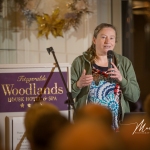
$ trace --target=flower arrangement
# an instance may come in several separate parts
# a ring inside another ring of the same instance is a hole
[[[70,2],[66,3],[65,10],[66,13],[62,16],[60,13],[60,11],[59,7],[54,9],[51,15],[47,14],[43,12],[42,14],[36,13],[32,6],[35,0],[14,0],[15,4],[16,4],[17,8],[19,8],[24,16],[25,19],[29,27],[34,21],[37,23],[38,27],[38,37],[44,36],[48,39],[49,34],[52,34],[55,38],[58,36],[59,36],[63,37],[63,33],[67,31],[71,28],[73,27],[76,31],[77,30],[81,22],[81,19],[84,14],[88,14],[92,12],[90,11],[89,10],[88,4],[87,0],[72,0],[72,2]],[[40,1],[41,3],[43,2],[41,1]]]

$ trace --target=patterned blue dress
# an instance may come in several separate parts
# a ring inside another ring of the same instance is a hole
[[[118,121],[120,106],[119,102],[120,92],[120,87],[116,80],[113,80],[110,78],[109,77],[106,72],[107,72],[108,67],[101,67],[94,64],[93,67],[92,72],[94,80],[93,81],[90,86],[90,89],[88,97],[87,103],[94,103],[99,104],[106,107],[107,108],[112,112],[113,122],[112,126],[114,130],[118,129],[119,128]]]

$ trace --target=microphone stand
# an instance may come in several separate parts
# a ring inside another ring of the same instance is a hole
[[[70,120],[70,109],[71,107],[69,106],[72,106],[74,111],[75,111],[75,108],[73,99],[71,94],[68,89],[65,81],[63,76],[59,65],[56,57],[55,54],[53,47],[49,47],[51,48],[47,48],[47,50],[50,56],[50,52],[52,52],[54,58],[58,68],[60,74],[64,85],[67,92],[68,100],[67,99],[65,103],[68,103],[68,110],[69,122]]]
[[[39,97],[35,98],[35,102],[33,103],[35,103],[43,101],[42,94],[44,93],[44,89],[47,87],[48,83],[52,76],[54,71],[55,67],[53,67],[44,85],[41,92],[38,96]],[[40,104],[41,104],[42,103],[40,103]]]

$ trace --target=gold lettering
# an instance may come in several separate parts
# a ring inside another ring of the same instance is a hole
[[[58,94],[63,94],[63,89],[64,88],[60,87],[58,89]]]
[[[8,102],[23,102],[24,101],[24,97],[9,97],[8,100]]]
[[[43,101],[47,101],[47,97],[46,96],[42,98]]]
[[[30,87],[28,88],[26,88],[26,95],[32,95],[32,84],[29,84]],[[35,83],[34,82],[34,84],[35,84]]]
[[[12,94],[16,96],[17,94],[18,96],[18,90],[19,89],[16,88],[12,89]]]
[[[48,99],[50,101],[57,101],[57,100],[56,96],[49,96]]]
[[[36,85],[37,84],[33,83],[34,91],[33,89],[34,93],[33,95],[36,95]]]
[[[47,88],[44,88],[44,94],[51,94],[51,91],[49,87],[45,87]]]
[[[8,98],[8,102],[11,102],[11,98]]]
[[[36,81],[46,81],[46,79],[45,75],[42,75],[38,78],[27,78],[24,76],[19,76],[17,80],[18,82],[22,82],[20,81],[28,83]]]
[[[59,83],[54,83],[54,86],[50,88],[51,87],[47,87],[43,89],[42,87],[37,88],[36,85],[36,83],[29,83],[27,88],[18,88],[14,87],[14,84],[3,84],[1,85],[5,96],[19,96],[17,95],[23,96],[25,95],[30,96],[28,95],[34,96],[44,94],[44,95],[48,94],[46,95],[55,94],[53,95],[59,94],[63,94],[63,87],[59,87],[58,84]]]
[[[24,100],[24,97],[18,97],[18,101],[21,102],[25,101]]]
[[[51,88],[51,93],[53,94],[57,94],[57,83],[54,83],[55,86]]]
[[[26,101],[35,101],[36,97],[26,97]]]
[[[6,97],[7,93],[10,97],[12,89],[14,85],[15,84],[2,84],[2,88],[5,95]]]
[[[39,95],[42,94],[42,88],[38,88],[37,91],[38,96]]]
[[[20,90],[19,88],[19,93],[20,95],[24,95],[26,92],[26,90],[22,88]]]

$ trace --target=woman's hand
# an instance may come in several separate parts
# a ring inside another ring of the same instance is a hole
[[[110,75],[111,78],[115,79],[120,82],[122,81],[122,76],[120,72],[113,62],[110,64],[112,64],[114,68],[109,68],[107,74]]]
[[[86,70],[84,69],[81,76],[77,82],[77,87],[80,88],[90,85],[93,80],[93,76],[91,75],[86,75]]]

